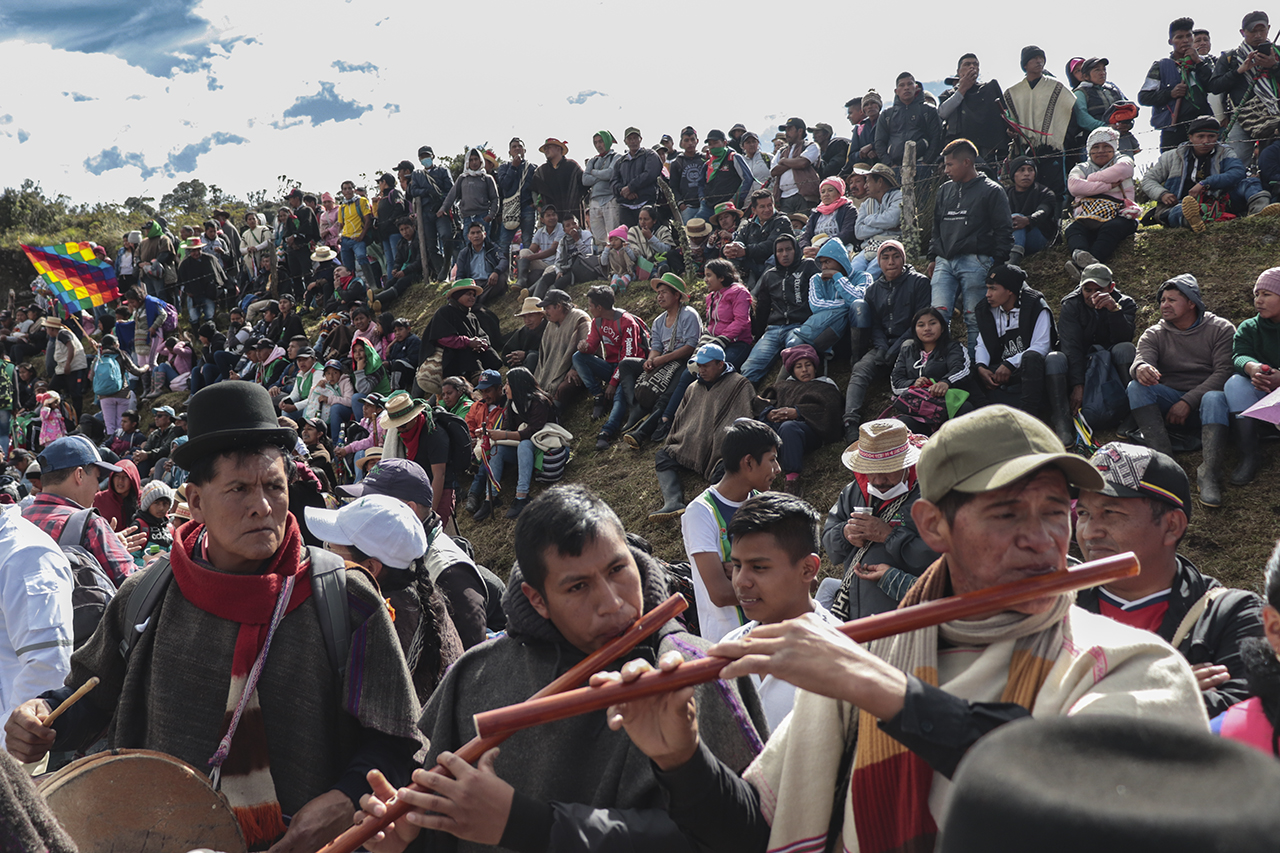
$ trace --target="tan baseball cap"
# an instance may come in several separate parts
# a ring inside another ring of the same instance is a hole
[[[1088,460],[1065,451],[1062,443],[1048,426],[1034,416],[1005,405],[992,405],[946,422],[921,450],[916,468],[923,498],[935,503],[953,490],[969,493],[979,493],[1002,488],[1047,465],[1054,465],[1064,472],[1070,485],[1090,491],[1101,491],[1105,485],[1102,477]]]

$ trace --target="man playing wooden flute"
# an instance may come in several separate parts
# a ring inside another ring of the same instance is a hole
[[[656,780],[651,763],[622,733],[610,731],[601,711],[515,734],[501,748],[487,751],[474,768],[452,753],[474,735],[473,714],[524,700],[627,629],[637,617],[668,597],[665,568],[642,550],[630,546],[618,517],[604,502],[583,487],[553,487],[534,500],[521,514],[514,533],[517,560],[503,602],[508,618],[507,636],[471,649],[453,665],[426,706],[418,726],[430,740],[426,768],[441,763],[455,778],[417,769],[413,779],[432,793],[398,792],[415,809],[367,846],[371,851],[559,851],[661,850],[665,853],[693,853],[695,848],[670,818],[666,796]],[[738,773],[758,754],[768,725],[749,678],[702,685],[698,690],[697,721],[709,754]],[[679,659],[702,657],[709,644],[685,632],[672,620],[630,653],[645,662],[667,653]],[[374,794],[384,800],[397,791],[380,780],[374,783]],[[381,802],[365,800],[367,813],[382,815]]]
[[[1204,730],[1207,722],[1196,680],[1183,658],[1151,635],[1082,611],[1067,594],[1039,599],[984,619],[958,620],[860,646],[811,616],[759,627],[741,640],[716,644],[709,652],[736,660],[721,673],[729,679],[751,673],[782,677],[798,687],[793,711],[741,778],[701,746],[690,689],[609,709],[610,726],[626,728],[633,742],[651,758],[675,823],[705,851],[822,851],[834,834],[836,848],[860,853],[933,850],[954,770],[966,751],[987,732],[1016,719],[1083,714],[1155,716]],[[1033,416],[1004,406],[992,406],[947,422],[921,452],[918,468],[922,494],[911,513],[927,544],[942,555],[907,593],[903,607],[1065,568],[1071,529],[1071,487],[1099,491],[1104,481],[1085,459],[1066,453],[1052,431]],[[596,682],[635,678],[643,666],[596,677]],[[680,662],[662,658],[660,668],[673,670]]]

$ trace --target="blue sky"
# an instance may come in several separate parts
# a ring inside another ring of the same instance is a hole
[[[910,69],[920,80],[938,80],[954,72],[956,58],[968,49],[980,54],[984,78],[995,76],[1007,87],[1019,78],[1018,51],[1027,42],[1042,45],[1056,75],[1070,55],[1110,57],[1110,79],[1134,100],[1149,63],[1166,53],[1167,4],[1140,0],[1109,9],[1025,9],[1018,14],[962,13],[953,3],[919,0],[909,19],[884,14],[877,29],[868,26],[876,16],[855,6],[832,6],[810,29],[811,47],[800,32],[783,39],[776,29],[776,5],[750,3],[727,15],[724,3],[624,6],[597,0],[562,0],[556,3],[425,4],[405,1],[314,0],[304,6],[248,0],[179,4],[157,0],[7,0],[0,8],[0,46],[13,73],[0,117],[0,186],[14,186],[29,177],[80,202],[161,195],[180,181],[197,178],[241,196],[255,189],[276,190],[280,174],[310,189],[335,191],[342,180],[386,171],[427,143],[443,154],[486,142],[504,155],[511,135],[522,136],[536,161],[538,144],[549,135],[567,139],[574,159],[590,157],[592,132],[638,125],[650,144],[690,123],[702,133],[740,121],[763,133],[793,114],[846,131],[843,102],[874,87],[889,99],[897,72]],[[1237,45],[1240,17],[1249,9],[1216,7],[1206,20],[1218,51]],[[1156,148],[1145,109],[1137,128],[1143,146]]]

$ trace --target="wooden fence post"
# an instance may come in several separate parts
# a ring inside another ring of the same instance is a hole
[[[901,170],[902,196],[902,207],[901,228],[907,260],[918,260],[922,258],[920,242],[920,234],[916,219],[916,195],[915,190],[916,168],[916,143],[908,140],[905,144]]]

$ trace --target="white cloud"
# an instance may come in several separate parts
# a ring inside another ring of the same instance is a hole
[[[506,0],[489,3],[478,22],[475,7],[388,0],[376,7],[339,0],[314,0],[303,17],[290,5],[248,0],[197,3],[163,48],[169,59],[145,61],[117,38],[95,53],[86,34],[49,39],[79,50],[60,49],[35,41],[41,33],[9,27],[0,46],[10,67],[42,69],[25,77],[3,109],[9,118],[0,134],[0,187],[38,178],[48,192],[65,192],[79,202],[162,194],[192,176],[236,194],[277,187],[277,175],[286,174],[309,189],[335,190],[342,179],[381,173],[429,143],[441,154],[462,151],[468,143],[484,139],[503,156],[510,136],[522,136],[532,153],[548,135],[568,139],[574,159],[590,157],[592,133],[638,125],[649,143],[690,123],[702,133],[741,122],[763,134],[790,114],[845,130],[843,101],[873,88],[890,97],[895,74],[908,69],[925,81],[953,74],[955,58],[968,49],[980,54],[984,75],[1010,85],[1019,78],[1018,55],[1022,44],[1038,43],[1056,74],[1070,55],[1108,55],[1112,80],[1134,99],[1150,62],[1166,54],[1166,4],[1137,0],[1108,17],[1106,26],[1081,27],[1078,11],[1049,7],[1020,15],[963,15],[940,0],[922,0],[907,20],[877,37],[854,25],[852,11],[811,27],[789,23],[799,41],[770,41],[767,20],[753,14],[723,16],[723,5],[702,0],[685,11],[716,22],[704,36],[687,37],[665,15],[636,15],[595,0],[563,0],[554,10]],[[1223,11],[1198,22],[1213,30],[1218,51],[1238,42],[1239,13]],[[316,98],[347,108],[344,120],[323,120]],[[499,62],[476,62],[476,45],[501,46]],[[99,13],[98,27],[116,27],[112,1]],[[555,50],[587,61],[546,59]],[[1149,133],[1139,139],[1149,151],[1158,145]],[[1150,131],[1146,109],[1136,130]]]

